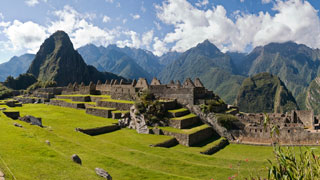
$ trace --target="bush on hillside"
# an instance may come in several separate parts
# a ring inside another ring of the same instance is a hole
[[[148,126],[158,126],[156,125],[162,126],[166,126],[167,124],[167,117],[166,115],[167,113],[162,103],[155,99],[154,95],[148,91],[145,91],[138,95],[139,99],[135,104],[136,109],[137,109],[139,114],[143,114],[145,118],[146,122]]]
[[[31,85],[37,82],[37,79],[31,74],[27,74],[27,73],[25,74],[21,74],[16,78],[15,78],[12,76],[8,76],[4,83],[3,84],[7,87],[15,90],[19,90],[26,89]]]

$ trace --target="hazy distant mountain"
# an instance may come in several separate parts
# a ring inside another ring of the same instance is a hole
[[[106,48],[101,46],[97,47],[91,44],[82,47],[78,49],[79,52],[87,63],[95,66],[98,70],[102,71],[106,71],[110,72],[115,73],[126,78],[133,79],[137,79],[140,77],[144,77],[151,81],[152,76],[136,63],[137,62],[125,53],[119,48],[113,45],[111,45]]]
[[[134,60],[135,60],[137,64],[143,68],[143,69],[154,77],[156,77],[164,67],[164,65],[160,64],[158,57],[156,56],[151,52],[147,50],[132,48],[127,47],[121,48],[119,48],[114,45],[111,45],[107,48],[114,48],[120,50],[125,53]]]
[[[11,76],[16,77],[23,73],[25,73],[28,69],[31,63],[35,56],[34,54],[25,54],[18,57],[16,56],[13,57],[7,62],[0,64],[0,81],[4,81],[8,76]]]
[[[55,81],[59,86],[63,86],[69,83],[77,82],[79,83],[83,82],[87,84],[91,81],[95,82],[98,80],[104,81],[108,79],[120,79],[120,77],[114,74],[105,72],[104,73],[97,71],[97,69],[92,66],[88,66],[84,61],[81,56],[78,52],[74,50],[73,45],[69,37],[65,32],[61,31],[57,31],[47,39],[44,42],[41,46],[27,72],[34,75],[39,81],[46,82]]]
[[[306,109],[313,109],[315,114],[319,114],[320,112],[320,78],[319,76],[313,80],[310,84],[306,92],[306,94],[303,99],[305,102]]]
[[[223,53],[214,45],[207,40],[190,49],[179,56],[180,57],[167,66],[159,75],[160,79],[164,82],[168,82],[171,80],[178,80],[182,81],[189,77],[193,78],[199,77],[204,84],[207,88],[211,89],[226,101],[226,102],[231,103],[233,102],[236,96],[237,92],[242,82],[245,77],[234,74],[235,68],[230,56]]]
[[[159,62],[163,65],[167,65],[171,63],[179,57],[182,53],[177,52],[175,51],[171,52],[168,52],[159,57]]]
[[[242,64],[242,72],[246,72],[249,76],[262,72],[268,72],[279,76],[281,80],[283,80],[287,87],[293,94],[296,98],[300,93],[303,93],[308,86],[311,81],[316,77],[319,71],[320,57],[320,50],[312,49],[306,46],[301,44],[297,44],[293,42],[288,42],[284,43],[271,43],[265,46],[256,48],[246,57]]]
[[[290,111],[299,108],[294,98],[291,93],[286,87],[284,83],[276,76],[268,73],[260,73],[244,80],[239,91],[236,101],[236,105],[239,106],[240,111],[245,112],[257,113],[262,112],[281,112],[281,113]]]

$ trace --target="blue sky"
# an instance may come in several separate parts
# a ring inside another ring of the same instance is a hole
[[[184,51],[207,39],[216,45],[223,51],[232,51],[247,52],[256,46],[264,45],[271,42],[283,42],[291,40],[300,43],[306,44],[313,48],[320,48],[320,0],[314,0],[182,0],[89,0],[2,0],[0,4],[0,63],[9,60],[12,56],[27,53],[36,53],[44,39],[57,30],[63,30],[68,33],[76,49],[77,48],[89,43],[106,46],[112,44],[147,49],[158,55],[171,51]]]

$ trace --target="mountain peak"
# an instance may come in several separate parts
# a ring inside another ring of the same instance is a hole
[[[208,56],[216,55],[220,55],[223,54],[216,46],[207,39],[208,40],[206,40],[201,43],[197,44],[197,46],[193,49],[196,49],[202,51],[202,53],[203,53]]]

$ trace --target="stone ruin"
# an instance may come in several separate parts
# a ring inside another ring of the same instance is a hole
[[[319,126],[319,121],[318,117],[315,117],[312,110],[295,110],[285,113],[268,113],[270,121],[266,128],[264,123],[265,119],[265,115],[262,113],[244,113],[235,115],[237,118],[245,127],[238,130],[233,130],[232,134],[239,143],[258,144],[269,144],[273,142],[277,142],[281,144],[290,145],[318,145],[320,138],[320,132],[318,132]],[[273,138],[271,138],[269,125],[277,127],[280,133],[273,133]]]
[[[217,96],[213,92],[206,89],[198,77],[193,81],[188,77],[183,83],[171,81],[167,84],[162,84],[159,79],[153,78],[150,84],[148,82],[145,78],[139,78],[139,81],[134,80],[130,82],[123,80],[108,80],[103,83],[99,80],[96,85],[92,82],[87,86],[82,83],[79,85],[78,83],[70,84],[65,87],[59,87],[43,88],[36,90],[32,95],[36,97],[41,97],[50,98],[56,95],[68,95],[72,94],[95,95],[111,95],[111,99],[132,100],[136,100],[139,92],[146,90],[155,95],[157,99],[164,100],[174,100],[184,106],[188,106],[189,111],[190,107],[202,104],[208,99],[211,99]],[[320,127],[319,118],[314,116],[313,111],[302,111],[296,110],[289,113],[282,114],[280,113],[269,113],[271,124],[276,125],[279,129],[280,133],[274,137],[279,143],[286,144],[300,145],[304,144],[313,145],[317,145],[320,138],[320,132],[317,131]],[[264,128],[264,114],[260,113],[239,113],[236,110],[235,114],[240,123],[239,128],[232,130],[228,130],[228,135],[224,133],[219,135],[226,137],[230,140],[239,143],[268,145],[275,140],[270,137],[270,131]],[[118,107],[116,109],[130,109],[130,103],[127,107],[122,108]]]

